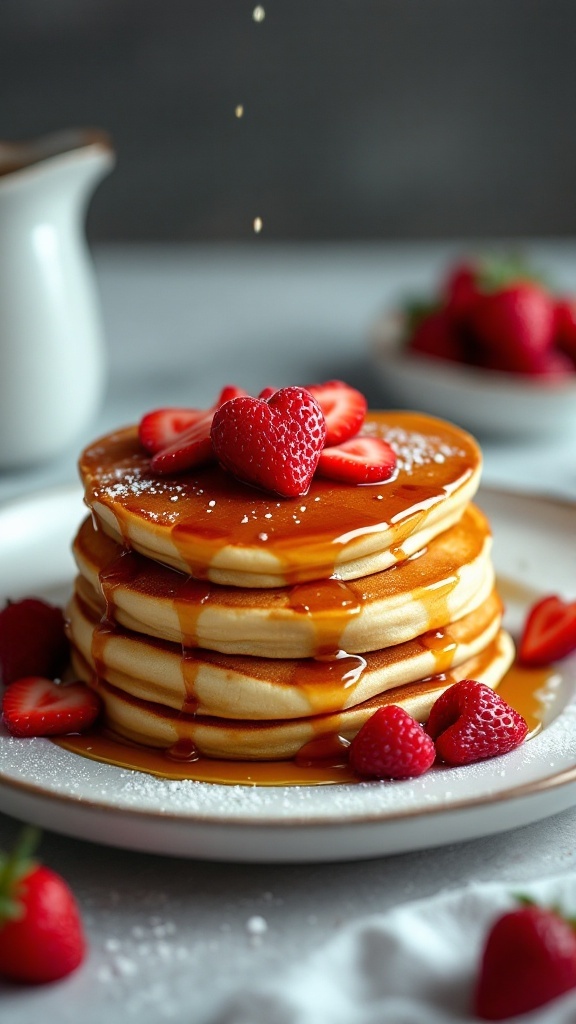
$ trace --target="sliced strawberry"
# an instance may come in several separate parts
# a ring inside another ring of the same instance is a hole
[[[358,484],[384,482],[393,475],[397,462],[396,454],[388,443],[378,438],[359,436],[341,445],[324,449],[320,456],[317,471],[319,475],[340,482]]]
[[[68,643],[65,633],[64,616],[60,608],[49,604],[38,598],[27,598],[9,603],[0,612],[0,683],[6,686],[23,676],[40,674],[54,679],[64,670],[68,657]]]
[[[259,393],[258,398],[266,401],[279,389],[271,386],[267,386]]]
[[[173,442],[156,453],[151,460],[151,469],[156,473],[163,475],[178,473],[191,468],[211,461],[214,456],[210,435],[210,431],[214,413],[212,409],[204,414],[186,430],[177,436]]]
[[[529,612],[520,643],[519,654],[520,661],[528,665],[544,665],[560,660],[576,650],[576,601],[568,603],[553,595],[540,600]]]
[[[138,430],[139,441],[150,454],[154,454],[172,444],[180,434],[189,428],[205,415],[204,411],[184,408],[162,408],[147,413],[140,422]]]
[[[215,405],[208,410],[199,414],[188,428],[177,434],[170,443],[155,452],[151,462],[151,467],[154,472],[163,475],[181,472],[214,459],[214,453],[210,433],[213,418],[216,411],[229,400],[246,395],[244,391],[230,384],[223,388]]]
[[[357,390],[338,380],[334,380],[321,384],[309,386],[305,389],[311,393],[320,406],[325,417],[327,431],[325,443],[327,447],[341,444],[353,437],[358,433],[364,422],[367,409],[367,403],[365,397]]]
[[[22,737],[57,735],[83,731],[93,724],[101,710],[101,701],[97,694],[83,683],[57,684],[46,678],[35,676],[30,676],[18,680],[10,685],[4,693],[2,707],[4,724],[12,735]]]

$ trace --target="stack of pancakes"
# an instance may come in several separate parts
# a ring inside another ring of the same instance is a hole
[[[356,486],[314,478],[307,496],[290,500],[255,490],[214,464],[172,478],[154,475],[134,427],[106,436],[82,453],[80,470],[91,515],[82,525],[73,544],[79,572],[68,611],[75,672],[102,695],[109,727],[126,739],[174,753],[238,760],[276,760],[323,757],[331,745],[345,744],[380,706],[393,702],[424,723],[437,696],[458,680],[472,677],[496,688],[513,658],[512,641],[501,628],[501,604],[494,588],[490,531],[484,516],[471,502],[479,482],[482,456],[473,438],[452,425],[420,414],[370,413],[363,431],[387,439],[399,457],[396,475],[386,483]]]

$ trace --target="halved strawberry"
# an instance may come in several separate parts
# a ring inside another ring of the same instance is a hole
[[[11,735],[22,737],[57,735],[83,731],[93,724],[101,710],[101,701],[97,694],[81,681],[68,684],[57,684],[46,678],[38,676],[29,676],[18,680],[7,687],[4,693],[2,704],[3,721]]]
[[[519,653],[520,661],[528,665],[545,665],[561,659],[576,650],[576,601],[566,603],[557,596],[551,595],[542,599],[530,610],[520,642]]]
[[[388,443],[378,438],[359,436],[340,445],[324,449],[320,456],[317,471],[318,475],[340,482],[359,484],[383,482],[389,479],[394,473],[397,461],[396,454]]]
[[[215,458],[210,435],[210,430],[215,412],[228,401],[246,394],[243,390],[231,384],[223,388],[217,401],[210,409],[200,412],[187,428],[175,435],[170,442],[155,451],[150,465],[154,472],[163,475],[181,472],[194,466],[203,464]]]
[[[138,430],[139,441],[150,454],[154,454],[172,444],[180,434],[189,428],[206,414],[203,410],[180,408],[161,408],[148,413],[141,419]]]
[[[353,437],[358,433],[364,422],[367,409],[367,403],[365,397],[357,390],[338,380],[333,380],[322,384],[307,386],[306,390],[312,395],[320,406],[325,418],[327,431],[325,446],[327,447],[341,444]]]

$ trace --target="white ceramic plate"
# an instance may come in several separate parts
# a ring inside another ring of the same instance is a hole
[[[419,779],[402,782],[328,786],[258,788],[169,781],[83,759],[41,739],[23,740],[0,734],[0,810],[50,829],[98,842],[145,851],[204,858],[258,862],[325,861],[363,858],[434,846],[507,830],[543,818],[576,804],[576,659],[564,663],[563,682],[542,733],[505,757],[460,769],[436,768]],[[495,535],[495,562],[509,606],[508,623],[516,630],[528,603],[544,592],[557,592],[573,597],[576,578],[575,506],[539,498],[486,490],[479,500],[491,518]],[[76,488],[50,492],[0,509],[0,578],[3,595],[15,599],[32,593],[63,602],[74,574],[69,542],[82,515],[81,496]]]
[[[420,410],[452,421],[484,437],[529,437],[558,434],[564,437],[568,431],[576,431],[576,376],[557,382],[525,377],[468,366],[407,351],[401,343],[402,329],[400,318],[388,313],[373,327],[372,354],[385,394],[385,406],[395,408],[400,407]]]

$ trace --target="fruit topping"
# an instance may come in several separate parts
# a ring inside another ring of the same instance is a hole
[[[38,675],[56,678],[64,668],[68,657],[68,642],[65,634],[63,613],[60,609],[39,599],[30,597],[16,602],[8,603],[0,613],[0,683],[6,686],[23,676]]]
[[[177,473],[212,460],[214,455],[210,438],[210,430],[214,414],[227,400],[246,394],[242,390],[232,385],[224,387],[215,405],[207,410],[188,410],[180,408],[171,408],[155,410],[145,415],[140,422],[138,433],[140,442],[152,456],[151,466],[154,472],[161,474]]]
[[[139,441],[150,454],[154,454],[171,445],[185,431],[195,424],[206,415],[205,411],[182,408],[164,408],[151,411],[142,418],[139,424],[138,433]]]
[[[31,855],[37,833],[27,828],[16,848],[10,855],[0,854],[0,976],[12,982],[39,984],[53,982],[66,976],[79,967],[85,956],[86,946],[80,914],[73,893],[60,875],[32,860]]]
[[[352,741],[349,750],[349,761],[354,771],[361,776],[382,779],[401,779],[418,776],[427,771],[434,762],[436,754],[433,741],[420,724],[403,709],[395,705],[389,705],[379,709],[364,724]]]
[[[212,441],[216,455],[223,466],[241,480],[286,497],[300,496],[307,493],[325,441],[326,427],[323,414],[316,400],[304,389],[297,387],[287,387],[275,392],[268,400],[245,397],[235,398],[221,407],[214,416],[211,432]]]
[[[521,260],[500,258],[468,260],[456,264],[436,297],[427,303],[412,302],[406,306],[406,346],[413,352],[492,370],[559,380],[573,374],[576,367],[576,301],[570,298],[560,299]]]
[[[496,920],[487,936],[474,998],[474,1014],[484,1020],[506,1020],[531,1011],[550,1002],[576,987],[576,934],[571,923],[554,911],[533,904],[508,912]]]
[[[462,765],[490,758],[507,752],[520,745],[527,735],[528,729],[525,720],[489,687],[473,679],[467,679],[454,684],[439,697],[432,707],[426,729],[435,742],[438,756],[449,765]]]
[[[395,472],[397,461],[396,454],[389,444],[382,439],[366,436],[358,436],[338,446],[326,448],[322,451],[318,463],[318,475],[340,482],[355,484],[377,483],[389,480]]]
[[[365,397],[359,391],[340,381],[334,380],[322,384],[307,386],[306,390],[313,395],[323,412],[326,422],[326,434],[325,447],[339,445],[353,437],[359,432],[364,422],[367,409],[367,403]]]
[[[11,735],[23,737],[58,735],[84,731],[94,723],[100,712],[101,702],[97,694],[82,682],[58,684],[49,679],[37,676],[28,676],[11,683],[4,693],[2,703],[3,721]]]
[[[557,596],[552,595],[542,599],[530,610],[524,628],[519,647],[519,660],[526,665],[542,666],[560,660],[576,650],[576,601],[565,602]]]

